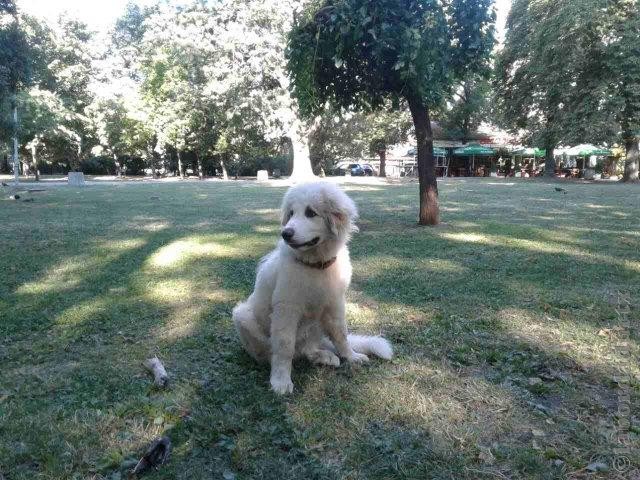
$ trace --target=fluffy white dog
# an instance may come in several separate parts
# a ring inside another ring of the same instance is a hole
[[[345,317],[345,293],[350,283],[352,270],[347,245],[352,232],[356,231],[357,210],[353,201],[338,187],[328,182],[299,184],[289,189],[282,202],[282,238],[275,249],[260,261],[254,291],[246,301],[238,304],[233,311],[233,320],[242,342],[248,353],[258,361],[271,363],[271,387],[278,395],[292,392],[291,370],[293,358],[304,357],[317,364],[340,366],[340,357],[355,364],[368,361],[367,353],[389,360],[393,354],[389,341],[381,337],[348,335]]]

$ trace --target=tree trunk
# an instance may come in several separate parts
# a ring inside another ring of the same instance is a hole
[[[39,181],[40,179],[37,156],[37,145],[33,142],[31,146],[32,162],[34,170],[35,180],[35,181]]]
[[[122,170],[120,162],[119,162],[117,154],[114,152],[112,155],[114,160],[114,164],[116,169],[116,175],[117,177],[121,177],[122,175]]]
[[[297,126],[295,124],[290,130],[288,135],[292,143],[293,155],[293,168],[290,179],[294,181],[299,182],[311,179],[315,177],[312,170],[310,156],[308,139],[299,134]]]
[[[545,165],[544,176],[550,178],[555,178],[555,172],[556,164],[554,154],[555,145],[550,142],[546,142],[545,147],[546,151],[545,156]]]
[[[623,178],[622,180],[626,182],[633,182],[639,180],[639,166],[640,160],[639,143],[638,138],[627,138],[625,141],[626,156],[624,168]]]
[[[152,178],[155,179],[156,177],[156,168],[155,164],[156,162],[155,153],[151,147],[152,146],[148,145],[146,154],[147,162],[151,170]]]
[[[224,153],[221,157],[220,161],[220,165],[222,170],[222,177],[224,181],[228,181],[228,174],[225,163],[224,158]]]
[[[414,124],[417,143],[417,156],[419,179],[419,192],[420,200],[419,225],[437,225],[439,221],[438,191],[437,184],[435,164],[435,158],[433,154],[433,139],[428,108],[421,99],[409,95],[407,99]]]
[[[157,141],[157,137],[155,134],[147,144],[147,149],[150,162],[152,177],[154,180],[157,176],[156,165],[158,157],[158,153],[156,151]]]
[[[19,169],[18,146],[18,125],[17,102],[14,96],[13,103],[13,153],[14,175],[14,180],[17,185],[19,182]]]
[[[197,166],[198,170],[198,176],[200,180],[204,180],[204,176],[202,164],[200,156],[196,153]]]
[[[379,173],[379,177],[386,177],[386,149],[382,149],[378,151],[380,162]]]
[[[181,154],[180,150],[178,148],[177,152],[178,166],[178,170],[180,178],[183,179],[184,177],[184,172],[182,163]]]

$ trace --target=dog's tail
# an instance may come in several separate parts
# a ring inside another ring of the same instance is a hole
[[[378,336],[366,336],[349,334],[347,338],[350,345],[353,350],[359,353],[366,354],[372,354],[384,359],[389,360],[393,357],[393,350],[391,344],[385,338]]]

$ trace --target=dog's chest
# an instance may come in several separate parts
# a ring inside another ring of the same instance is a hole
[[[320,271],[310,282],[305,290],[305,299],[306,309],[310,311],[316,311],[343,301],[345,293],[350,281],[350,277],[343,276],[337,269],[329,272]]]

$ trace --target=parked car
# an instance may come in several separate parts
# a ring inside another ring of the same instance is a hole
[[[365,175],[370,176],[376,176],[378,172],[377,171],[371,164],[361,164],[361,166],[365,172]]]
[[[337,164],[334,168],[333,173],[335,175],[342,176],[346,175],[357,176],[364,176],[365,172],[361,165],[357,163],[342,162]]]
[[[350,163],[346,162],[341,162],[334,167],[333,174],[340,176],[348,175],[355,176],[368,176],[375,175],[376,173],[375,169],[369,164]]]

